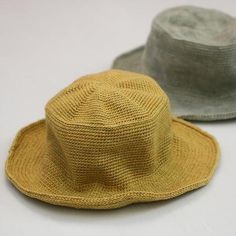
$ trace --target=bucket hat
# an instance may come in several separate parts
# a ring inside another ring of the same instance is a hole
[[[47,103],[45,119],[33,123],[19,131],[11,148],[6,165],[6,172],[9,179],[23,194],[52,204],[80,208],[104,209],[121,207],[132,203],[154,201],[172,198],[207,184],[212,176],[219,156],[219,148],[213,137],[195,126],[180,119],[174,118],[170,115],[168,98],[154,80],[144,75],[117,70],[113,70],[82,77],[60,92]]]
[[[149,36],[146,44],[120,56],[115,60],[112,67],[114,68],[143,73],[149,75],[155,79],[169,96],[173,113],[177,116],[190,120],[222,120],[236,117],[236,19],[219,11],[206,9],[192,6],[184,6],[169,9],[159,14],[154,18]]]

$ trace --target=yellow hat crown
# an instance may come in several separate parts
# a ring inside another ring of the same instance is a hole
[[[168,99],[155,81],[144,75],[113,70],[89,76],[86,76],[76,81],[59,93],[49,101],[46,107],[47,140],[47,157],[57,157],[53,161],[61,170],[66,176],[68,180],[68,184],[72,184],[75,189],[79,189],[86,185],[86,190],[90,184],[92,188],[96,187],[115,188],[126,188],[141,177],[152,174],[155,169],[168,158],[171,147],[172,134],[171,129],[171,119]]]

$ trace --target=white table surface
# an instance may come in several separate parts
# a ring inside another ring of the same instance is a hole
[[[16,133],[20,128],[29,123],[44,117],[44,105],[53,95],[77,78],[83,75],[104,70],[110,67],[113,58],[119,54],[142,44],[146,41],[152,19],[159,12],[165,8],[182,4],[191,4],[219,9],[236,16],[236,4],[234,0],[195,1],[127,0],[71,0],[65,1],[31,0],[0,0],[0,232],[0,236],[23,235],[45,236],[50,235],[137,235],[193,235],[227,235],[236,236],[236,120],[212,123],[198,123],[201,127],[216,136],[221,146],[222,152],[220,164],[213,179],[209,185],[201,189],[172,200],[146,204],[138,204],[116,210],[103,211],[79,210],[54,206],[26,197],[15,189],[6,179],[4,171],[4,165],[10,145]]]

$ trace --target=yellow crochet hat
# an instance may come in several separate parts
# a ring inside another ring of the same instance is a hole
[[[193,125],[180,119],[172,118],[170,111],[168,98],[155,81],[145,75],[117,70],[113,70],[105,72],[86,76],[76,81],[52,98],[46,106],[46,119],[31,124],[19,131],[11,148],[6,165],[6,172],[9,179],[20,191],[29,196],[53,204],[81,208],[93,208],[100,209],[121,207],[132,203],[154,201],[172,198],[207,184],[213,174],[219,155],[219,148],[214,138]]]

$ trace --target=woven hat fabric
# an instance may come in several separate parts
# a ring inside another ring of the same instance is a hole
[[[236,62],[236,19],[219,11],[190,6],[184,6],[169,9],[157,15],[153,21],[151,29],[146,45],[119,56],[114,62],[112,67],[120,69],[143,73],[155,78],[170,98],[171,106],[174,114],[179,117],[191,120],[219,120],[228,119],[236,117],[236,70],[235,66]]]
[[[31,124],[19,131],[11,148],[6,165],[6,173],[11,182],[22,192],[31,197],[53,204],[79,208],[107,209],[121,207],[132,203],[154,201],[172,198],[207,184],[211,178],[215,169],[219,155],[219,148],[215,139],[210,135],[191,124],[179,119],[171,117],[168,98],[154,80],[147,76],[135,73],[118,70],[113,70],[82,77],[60,92],[46,104],[46,118]]]

